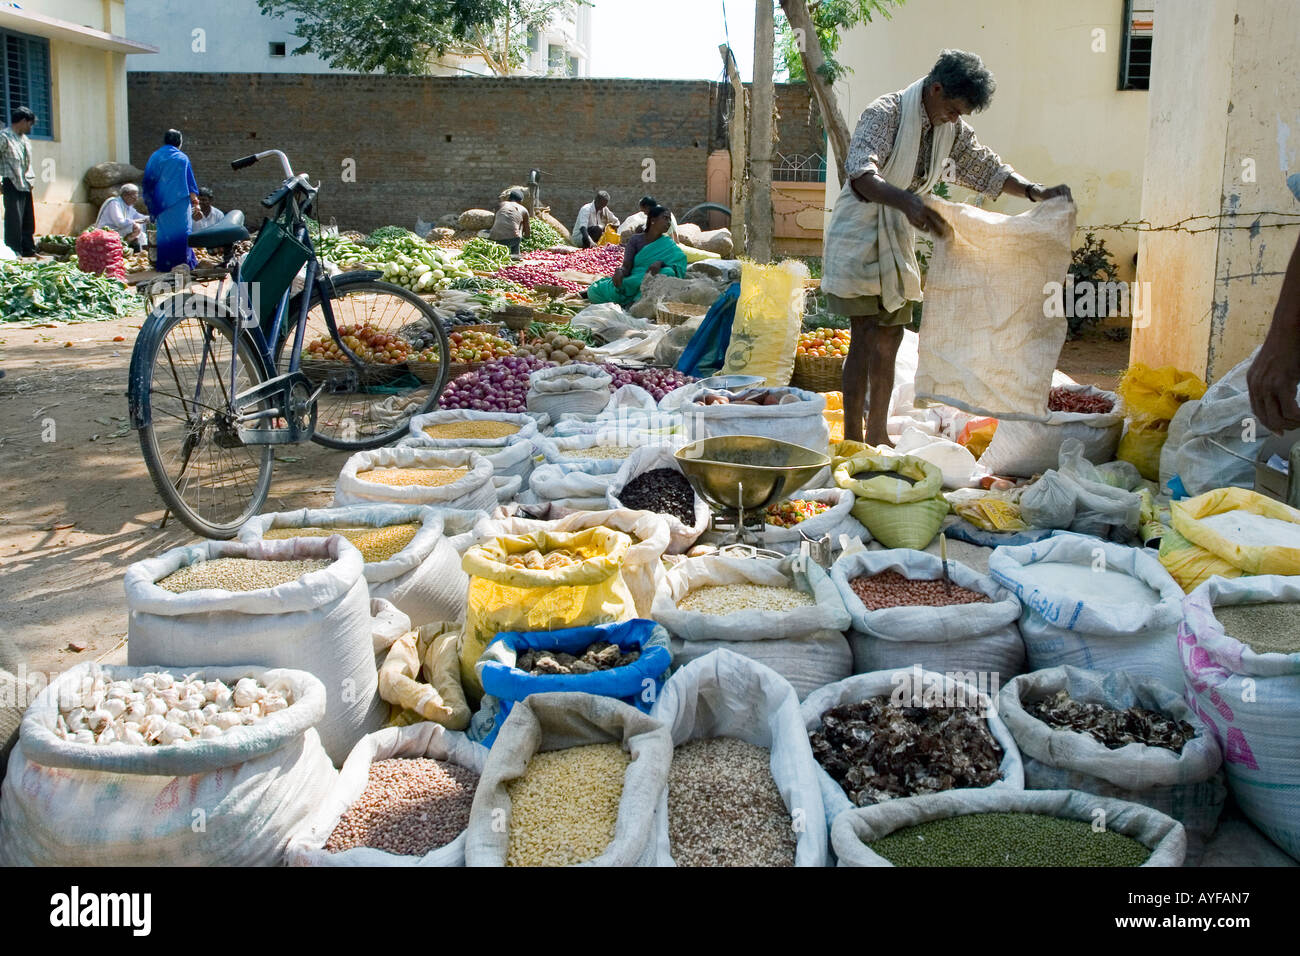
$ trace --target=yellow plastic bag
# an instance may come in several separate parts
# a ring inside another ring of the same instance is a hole
[[[622,241],[618,231],[611,225],[607,224],[596,245],[620,245]]]
[[[1300,575],[1300,511],[1251,490],[1233,487],[1211,491],[1190,499],[1172,502],[1170,506],[1173,528],[1186,539],[1243,572],[1252,575],[1267,574]],[[1296,524],[1296,547],[1250,545],[1237,542],[1203,523],[1207,517],[1235,511]]]
[[[801,329],[805,299],[805,286],[809,273],[806,265],[798,260],[786,260],[778,265],[764,266],[748,262],[743,263],[741,285],[731,336],[726,352],[722,374],[745,374],[761,376],[768,387],[781,387],[789,384],[793,371],[795,351]]]
[[[993,418],[977,418],[967,423],[959,435],[957,441],[966,447],[976,459],[980,458],[987,449],[993,438],[998,426],[998,420]]]
[[[837,442],[833,442],[830,452],[832,457],[832,469],[836,468],[842,463],[862,453],[876,453],[876,447],[865,443],[841,439]]]
[[[1130,414],[1135,418],[1171,420],[1182,404],[1189,400],[1199,400],[1207,390],[1204,381],[1191,373],[1181,371],[1171,365],[1153,369],[1143,363],[1138,362],[1131,365],[1125,372],[1117,388]]]
[[[465,629],[460,648],[460,672],[462,685],[473,702],[481,698],[483,692],[474,666],[489,642],[500,632],[553,630],[631,620],[636,617],[635,603],[620,571],[631,543],[630,536],[601,526],[576,533],[545,532],[492,539],[467,550],[461,566],[470,576]],[[561,548],[575,553],[583,560],[550,570],[531,570],[507,565],[507,556],[536,550],[546,554]]]
[[[1159,465],[1162,448],[1168,436],[1168,420],[1151,418],[1144,416],[1133,416],[1126,421],[1126,428],[1117,447],[1116,458],[1134,464],[1143,478],[1152,481],[1159,481]]]
[[[1019,505],[1011,502],[991,497],[977,499],[961,502],[951,507],[954,512],[976,527],[989,532],[1019,532],[1029,530],[1029,526],[1021,518]]]
[[[823,412],[823,417],[827,424],[829,433],[829,439],[833,445],[844,440],[844,429],[845,423],[842,392],[824,392],[824,397],[826,401],[826,407]]]
[[[1242,571],[1203,548],[1189,541],[1172,528],[1166,528],[1163,534],[1158,556],[1160,562],[1184,591],[1189,594],[1212,576],[1231,578],[1243,576]]]
[[[464,730],[470,723],[470,709],[461,685],[458,660],[460,636],[459,625],[445,622],[427,625],[398,639],[392,646],[379,672],[379,695],[392,706],[391,726],[403,726],[424,721],[436,722],[452,730]]]
[[[851,513],[886,547],[923,549],[933,540],[949,510],[949,504],[942,494],[942,473],[938,467],[913,456],[895,456],[868,450],[839,461],[834,470],[834,479],[837,486],[852,491],[857,499]],[[883,474],[870,478],[857,479],[854,475],[866,472],[894,472],[912,481]]]

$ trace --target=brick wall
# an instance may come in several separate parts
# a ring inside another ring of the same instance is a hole
[[[531,167],[542,170],[542,199],[563,222],[570,223],[596,187],[609,190],[616,214],[629,215],[640,196],[650,191],[680,214],[705,199],[706,159],[715,131],[716,84],[702,81],[487,79],[345,75],[132,73],[128,78],[132,162],[142,167],[169,127],[181,129],[200,184],[213,188],[219,209],[242,208],[252,219],[261,215],[260,199],[275,186],[279,172],[262,165],[234,173],[228,161],[263,149],[283,148],[297,170],[323,181],[319,215],[363,232],[389,222],[409,226],[472,207],[495,208],[497,194],[506,186],[525,182]],[[808,139],[803,87],[779,86],[782,151],[796,138]],[[343,182],[345,160],[355,160],[355,182]],[[642,180],[645,159],[654,159],[654,183]]]

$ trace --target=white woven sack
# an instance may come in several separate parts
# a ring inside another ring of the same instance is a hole
[[[1179,821],[1187,828],[1189,849],[1199,856],[1205,842],[1213,835],[1226,795],[1221,773],[1222,755],[1220,747],[1198,716],[1177,693],[1151,679],[1131,677],[1123,673],[1090,671],[1066,666],[1018,676],[1004,686],[999,695],[999,714],[1016,740],[1025,765],[1026,788],[1038,790],[1078,790],[1147,805]],[[1026,705],[1053,695],[1064,689],[1073,700],[1122,711],[1135,705],[1193,725],[1196,733],[1179,754],[1167,748],[1134,743],[1112,750],[1088,734],[1054,728],[1028,713]]]
[[[534,753],[600,743],[619,743],[632,758],[626,770],[614,836],[608,847],[598,856],[580,865],[630,867],[641,863],[652,843],[654,814],[666,785],[672,754],[672,741],[664,724],[613,698],[581,693],[537,693],[514,705],[491,749],[475,795],[466,844],[467,866],[502,866],[506,864],[512,808],[506,784],[523,776]]]
[[[548,463],[577,463],[611,461],[621,461],[616,459],[593,457],[584,454],[588,449],[615,446],[634,449],[649,445],[677,448],[685,443],[679,436],[649,431],[604,427],[569,436],[543,437],[538,442],[539,455]]]
[[[991,603],[974,603],[942,607],[910,606],[868,611],[849,583],[855,578],[893,570],[912,580],[938,580],[942,577],[943,562],[937,555],[906,549],[863,551],[840,557],[829,571],[851,618],[853,630],[848,637],[854,656],[854,672],[861,673],[905,667],[918,663],[927,670],[944,673],[977,672],[996,674],[1003,683],[1023,670],[1025,652],[1018,625],[1022,607],[1014,595],[989,578],[955,561],[948,561],[949,579],[956,585],[987,595]]]
[[[839,815],[832,826],[831,845],[841,867],[894,866],[865,845],[904,828],[958,815],[985,812],[1033,813],[1094,823],[1102,811],[1107,829],[1140,841],[1153,851],[1142,867],[1180,867],[1184,862],[1187,838],[1182,824],[1147,806],[1071,790],[1018,791],[990,788],[962,789],[890,801],[873,806],[853,809]]]
[[[322,509],[305,509],[256,516],[241,528],[240,540],[262,540],[266,532],[274,528],[317,527],[385,527],[396,524],[419,523],[421,528],[407,546],[386,561],[365,563],[364,572],[371,597],[390,601],[417,626],[434,621],[458,620],[464,613],[469,579],[461,568],[459,556],[445,532],[445,514],[439,509],[425,506],[374,503]]]
[[[801,401],[785,404],[761,407],[729,404],[697,405],[688,401],[681,406],[684,431],[689,441],[721,436],[742,435],[757,435],[809,448],[820,454],[829,454],[829,428],[824,417],[825,399],[821,394],[787,386],[767,391],[796,396]]]
[[[541,520],[518,517],[485,520],[479,527],[480,539],[532,534],[543,531],[567,533],[584,531],[591,528],[604,527],[627,534],[632,540],[622,566],[622,576],[634,600],[638,617],[649,619],[656,592],[665,574],[662,559],[669,542],[669,531],[663,516],[650,512],[624,509],[580,511],[550,520]]]
[[[1211,386],[1200,399],[1183,403],[1169,425],[1168,436],[1160,455],[1160,481],[1164,487],[1173,476],[1179,477],[1186,494],[1194,496],[1216,489],[1235,486],[1254,488],[1255,462],[1260,446],[1272,433],[1254,420],[1246,378],[1260,349],[1253,353]],[[1256,427],[1248,431],[1242,424],[1248,418]]]
[[[11,866],[272,866],[280,863],[290,838],[326,794],[337,776],[314,728],[326,711],[326,690],[315,676],[301,671],[248,667],[199,669],[198,677],[234,684],[241,677],[288,684],[292,704],[249,725],[233,728],[215,738],[144,747],[121,743],[102,746],[72,743],[55,735],[59,699],[98,674],[128,681],[156,668],[107,667],[89,661],[71,668],[42,691],[26,712],[0,793],[0,864]]]
[[[327,752],[340,765],[359,738],[383,725],[388,711],[378,695],[368,590],[360,552],[339,535],[330,538],[234,542],[211,541],[172,550],[129,566],[124,581],[128,611],[128,665],[139,667],[261,666],[291,668],[314,674],[324,684],[327,696],[326,715],[315,725]],[[333,559],[332,565],[273,588],[238,592],[208,589],[176,594],[159,587],[155,582],[193,562],[223,557],[275,560]]]
[[[1039,203],[1023,214],[1012,216],[931,197],[926,200],[949,223],[952,235],[936,239],[925,283],[925,319],[919,336],[919,359],[915,390],[918,407],[925,399],[1005,420],[1045,418],[1052,373],[1068,329],[1064,316],[1044,317],[1044,290],[1048,283],[1062,283],[1069,266],[1076,211],[1074,203],[1062,197]],[[1008,375],[1007,348],[1015,347],[1015,372]]]
[[[543,369],[530,373],[526,404],[529,412],[543,412],[549,415],[552,421],[559,421],[565,414],[594,415],[603,411],[610,401],[610,386],[613,380],[611,375],[598,366],[580,363],[566,365]]]
[[[637,433],[644,432],[660,435],[679,433],[682,427],[682,418],[679,412],[620,408],[612,412],[606,410],[595,416],[567,415],[550,430],[550,435],[557,438],[599,432]]]
[[[534,417],[522,414],[464,409],[445,409],[413,416],[410,421],[408,434],[403,440],[403,444],[452,450],[467,448],[482,449],[484,454],[523,441],[531,440],[539,433],[539,423]],[[519,431],[499,438],[435,438],[425,433],[424,428],[445,424],[476,421],[497,422],[519,426]]]
[[[493,476],[492,484],[496,497],[496,504],[506,504],[514,500],[523,484],[523,479],[518,476]]]
[[[372,621],[372,639],[377,662],[380,667],[388,651],[397,640],[414,629],[410,618],[389,602],[382,599],[372,598],[370,602],[370,610]]]
[[[431,722],[422,722],[410,726],[385,728],[363,738],[347,758],[334,785],[289,842],[284,861],[291,866],[350,866],[373,867],[399,866],[464,867],[466,835],[465,830],[450,843],[419,856],[406,856],[368,847],[360,847],[338,852],[326,851],[324,847],[345,813],[363,794],[368,784],[370,767],[375,762],[388,759],[429,758],[454,764],[482,774],[489,750],[458,733]]]
[[[1073,392],[1110,399],[1114,406],[1111,412],[1096,414],[1048,412],[1046,421],[1028,421],[1006,420],[1000,421],[992,439],[979,461],[992,474],[1003,476],[1030,477],[1057,467],[1062,442],[1069,438],[1079,439],[1083,447],[1083,457],[1096,465],[1114,460],[1123,428],[1125,413],[1123,401],[1117,393],[1103,390],[1093,386],[1071,385],[1063,386]]]
[[[619,499],[618,494],[634,478],[645,472],[661,468],[669,468],[681,472],[672,448],[660,446],[646,446],[638,449],[622,464],[607,491],[607,507],[612,510],[630,510]],[[660,515],[668,526],[670,534],[669,554],[680,554],[688,550],[708,527],[711,520],[711,512],[708,506],[698,495],[694,495],[694,523],[688,527],[674,515]]]
[[[913,693],[923,699],[932,691],[947,703],[976,707],[984,714],[990,733],[1004,752],[1000,765],[1001,779],[988,789],[1023,790],[1024,770],[1021,756],[1012,736],[996,712],[996,700],[981,688],[939,673],[914,667],[855,675],[818,689],[802,701],[801,712],[805,729],[810,735],[820,727],[822,715],[833,707],[857,703],[875,697],[900,695],[903,701],[914,700]],[[833,825],[836,817],[854,806],[840,785],[818,765],[819,780],[828,822]]]
[[[804,730],[797,698],[789,682],[770,669],[730,650],[720,650],[679,668],[661,690],[650,715],[666,725],[674,747],[699,738],[732,737],[770,750],[770,771],[789,812],[797,835],[795,866],[827,866],[827,828],[817,775],[818,769]],[[668,827],[668,795],[666,787],[655,815],[654,861],[657,866],[675,866]]]
[[[597,460],[589,460],[537,465],[529,479],[529,489],[541,501],[578,498],[597,498],[604,501],[625,461],[617,459]]]
[[[780,559],[745,559],[709,555],[684,561],[665,574],[649,616],[670,630],[674,664],[687,663],[724,648],[764,664],[791,682],[800,700],[821,686],[851,674],[852,654],[842,633],[850,621],[834,584],[819,565],[797,556]],[[727,615],[712,615],[678,609],[677,605],[691,590],[703,586],[748,583],[778,587],[796,587],[812,594],[817,604],[784,612],[744,610]]]
[[[996,549],[990,557],[989,576],[1018,596],[1024,609],[1019,623],[1030,669],[1039,670],[1067,664],[1085,669],[1115,671],[1154,678],[1176,692],[1182,689],[1182,671],[1178,655],[1177,632],[1182,616],[1183,591],[1152,553],[1073,533],[1060,533],[1036,543]],[[1125,573],[1157,592],[1160,602],[1147,606],[1115,603],[1107,599],[1107,585],[1090,572],[1094,569]],[[1040,562],[1077,564],[1079,573],[1070,583],[1055,587],[1036,587],[1026,580],[1024,567]]]
[[[477,452],[464,450],[447,451],[436,448],[414,448],[408,445],[396,445],[391,448],[378,448],[373,451],[359,451],[346,461],[334,487],[334,505],[384,504],[417,505],[490,511],[497,506],[496,490],[492,484],[492,463]],[[468,468],[467,474],[448,485],[386,485],[364,479],[364,473],[373,468]]]
[[[1300,724],[1300,654],[1256,653],[1238,638],[1227,633],[1214,615],[1215,606],[1272,602],[1300,603],[1300,576],[1261,575],[1231,579],[1213,577],[1188,595],[1184,605],[1185,619],[1178,636],[1188,700],[1222,746],[1229,788],[1244,814],[1274,843],[1295,859],[1300,860],[1300,754],[1296,742],[1296,729]]]

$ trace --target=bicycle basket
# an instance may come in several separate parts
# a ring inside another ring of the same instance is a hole
[[[273,314],[285,292],[311,256],[309,249],[294,237],[276,220],[266,220],[254,244],[242,262],[239,275],[240,283],[248,283],[250,288],[256,283],[259,312],[264,320]]]

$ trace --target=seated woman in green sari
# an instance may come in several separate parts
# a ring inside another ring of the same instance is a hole
[[[666,274],[681,278],[685,278],[688,262],[685,254],[671,237],[667,234],[672,224],[671,214],[664,206],[656,205],[650,211],[645,233],[630,236],[624,250],[624,263],[612,278],[603,278],[591,284],[587,291],[588,300],[593,303],[613,302],[626,307],[632,304],[639,298],[641,285],[646,275]]]

